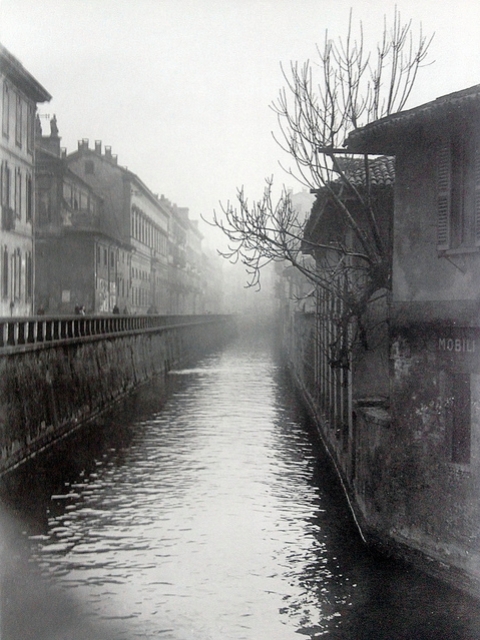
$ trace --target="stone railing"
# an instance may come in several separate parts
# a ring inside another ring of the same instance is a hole
[[[45,346],[49,343],[68,342],[120,334],[156,331],[175,326],[217,322],[228,316],[208,315],[143,315],[139,316],[119,315],[97,315],[85,316],[81,315],[67,316],[41,316],[0,318],[0,352],[5,349],[24,349],[30,346]]]
[[[234,318],[225,315],[145,316],[76,316],[58,317],[43,316],[20,318],[0,318],[0,476],[76,430],[93,419],[140,385],[153,378],[157,379],[157,392],[166,393],[168,371],[188,365],[205,354],[226,344],[236,334]]]

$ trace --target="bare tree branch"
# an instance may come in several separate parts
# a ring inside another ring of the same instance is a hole
[[[306,221],[294,208],[289,192],[284,188],[277,203],[272,202],[272,179],[267,180],[263,196],[250,204],[243,189],[238,189],[235,207],[230,203],[221,205],[221,214],[214,213],[210,224],[221,229],[228,239],[229,247],[222,255],[229,260],[243,262],[249,275],[248,286],[259,286],[262,267],[272,262],[287,262],[318,288],[339,301],[341,312],[335,312],[343,349],[346,335],[352,335],[351,324],[354,318],[360,326],[369,301],[375,293],[390,288],[391,248],[381,229],[385,212],[380,209],[370,170],[372,160],[365,156],[360,163],[346,150],[339,158],[338,149],[342,148],[349,131],[403,109],[417,79],[419,69],[425,65],[432,38],[424,36],[421,27],[415,39],[411,21],[403,22],[396,8],[390,26],[385,17],[380,41],[373,53],[366,52],[362,24],[355,30],[351,11],[345,38],[332,39],[327,30],[322,47],[317,47],[317,62],[290,63],[288,69],[280,65],[285,85],[271,105],[278,121],[278,131],[272,135],[280,148],[291,160],[292,166],[282,166],[286,173],[317,194],[317,202],[328,202],[331,210],[334,206],[337,228],[343,230],[343,236],[324,241],[321,233],[306,235]]]

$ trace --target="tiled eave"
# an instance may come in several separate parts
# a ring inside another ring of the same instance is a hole
[[[395,161],[393,157],[387,156],[380,156],[376,158],[369,158],[368,165],[369,178],[370,186],[375,187],[390,186],[394,184],[395,180]],[[346,157],[348,158],[338,158],[338,163],[343,171],[349,183],[362,188],[366,187],[367,181],[366,167],[364,159]],[[341,183],[338,179],[336,182]]]

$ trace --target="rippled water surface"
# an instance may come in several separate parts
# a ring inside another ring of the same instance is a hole
[[[415,571],[375,557],[362,546],[327,461],[307,426],[271,349],[260,338],[253,342],[239,341],[222,352],[209,356],[190,369],[170,374],[171,391],[165,400],[157,383],[148,385],[80,437],[16,473],[4,488],[2,534],[1,640],[109,639],[228,640],[292,640],[296,638],[389,639],[480,639],[480,608],[475,602]]]

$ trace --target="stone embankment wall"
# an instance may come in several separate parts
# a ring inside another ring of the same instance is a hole
[[[226,316],[185,316],[176,318],[154,317],[117,317],[111,318],[81,318],[0,320],[0,474],[4,473],[52,443],[68,434],[109,407],[115,401],[139,385],[155,376],[166,375],[170,369],[179,367],[227,341],[235,331],[233,320]]]
[[[401,559],[480,599],[480,538],[478,534],[480,482],[480,438],[476,427],[480,422],[480,377],[478,361],[472,345],[480,340],[477,329],[457,338],[448,338],[430,328],[425,334],[404,328],[392,330],[390,338],[391,391],[388,406],[379,398],[354,398],[351,424],[341,427],[322,404],[318,383],[312,383],[312,373],[315,369],[314,352],[316,326],[311,316],[304,314],[296,318],[289,331],[284,330],[283,343],[288,367],[322,439],[342,484],[360,533],[366,542],[384,553]],[[470,380],[469,396],[464,398],[464,412],[474,425],[472,434],[462,434],[455,440],[452,432],[455,427],[452,408],[455,376]]]

